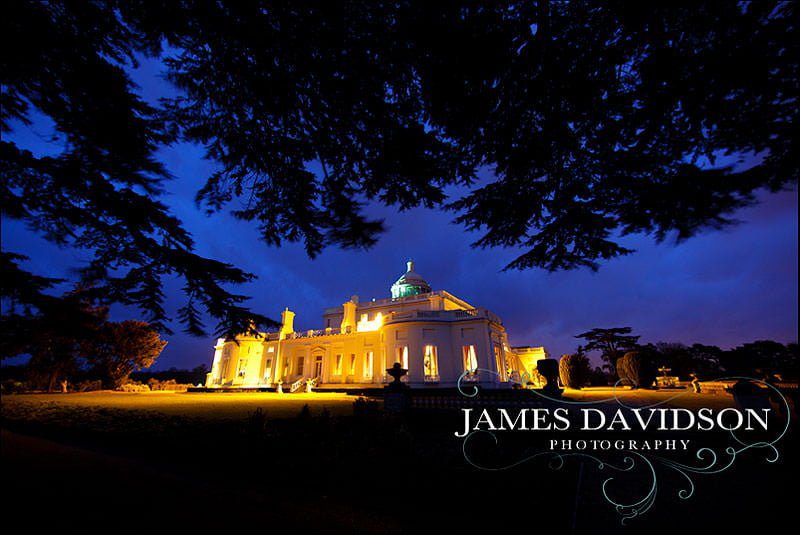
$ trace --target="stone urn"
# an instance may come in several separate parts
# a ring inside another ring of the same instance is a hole
[[[547,382],[542,390],[542,393],[551,397],[560,397],[563,391],[563,390],[558,387],[557,381],[559,373],[559,369],[558,360],[548,358],[542,359],[537,362],[537,369],[540,375],[544,377]]]
[[[408,370],[403,368],[400,363],[396,362],[391,368],[385,369],[388,375],[394,378],[393,382],[389,384],[387,388],[397,390],[403,389],[408,387],[400,380],[404,376],[408,374]]]
[[[385,387],[384,400],[384,407],[387,412],[392,413],[402,413],[407,411],[411,404],[409,387],[401,381],[401,378],[407,374],[409,370],[402,368],[401,363],[395,363],[391,368],[385,369],[388,375],[394,378],[394,381],[390,383]]]

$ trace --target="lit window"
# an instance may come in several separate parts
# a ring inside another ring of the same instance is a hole
[[[296,375],[303,375],[304,371],[304,357],[301,356],[297,358],[297,366]]]
[[[494,351],[497,370],[500,375],[500,380],[503,382],[507,381],[507,371],[505,359],[504,360],[503,355],[502,348],[498,345],[494,345]]]
[[[468,372],[475,372],[478,366],[476,352],[474,345],[468,345],[462,347],[463,358],[464,366],[464,370]]]
[[[274,353],[275,351],[275,347],[273,346],[269,346],[267,350],[268,353]]]
[[[424,348],[424,373],[425,377],[433,378],[438,377],[438,362],[437,347],[432,345],[426,345]]]
[[[399,362],[404,369],[408,369],[408,346],[400,346],[396,348],[396,355],[395,362]]]
[[[341,375],[342,373],[342,363],[343,357],[340,353],[335,356],[335,364],[334,371],[333,375]]]
[[[370,351],[365,353],[364,364],[364,372],[363,374],[365,378],[371,378],[373,374],[373,358],[374,354]]]
[[[349,375],[354,375],[355,373],[356,359],[356,355],[351,353],[350,358]]]
[[[265,382],[269,382],[269,380],[272,374],[272,360],[273,359],[269,358],[265,360],[265,367],[264,376]]]
[[[241,377],[244,377],[246,372],[247,364],[247,359],[239,359],[237,369],[237,375]]]

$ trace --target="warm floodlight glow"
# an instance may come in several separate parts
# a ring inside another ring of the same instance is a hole
[[[438,364],[438,354],[437,347],[432,345],[424,345],[424,357],[423,362],[424,374],[426,378],[438,378],[439,373]]]
[[[476,352],[474,345],[462,346],[462,351],[464,366],[465,371],[470,372],[474,372],[478,366]]]
[[[383,325],[383,317],[382,313],[378,312],[373,320],[368,320],[366,314],[363,314],[361,319],[357,325],[357,332],[367,332],[376,331],[380,329]]]
[[[360,388],[365,384],[382,384],[388,380],[385,371],[396,363],[406,370],[413,369],[401,380],[433,386],[453,387],[466,369],[470,381],[478,381],[478,365],[492,367],[492,349],[498,352],[497,374],[480,378],[488,388],[507,381],[505,373],[526,371],[518,354],[528,355],[534,349],[545,355],[541,348],[510,348],[501,322],[485,309],[478,309],[443,290],[433,292],[409,261],[406,272],[392,288],[401,292],[391,298],[361,304],[356,294],[339,306],[325,309],[322,328],[294,330],[295,313],[287,309],[282,312],[282,326],[280,332],[264,333],[260,337],[240,336],[236,343],[217,340],[212,368],[205,386],[234,390],[245,389],[284,390],[294,393],[313,382],[312,389],[343,388]]]

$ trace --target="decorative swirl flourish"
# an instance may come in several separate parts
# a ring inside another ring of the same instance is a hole
[[[612,465],[595,456],[584,453],[567,453],[551,451],[538,452],[505,466],[486,466],[476,462],[469,455],[468,448],[471,438],[480,433],[488,433],[498,445],[498,437],[489,430],[475,430],[465,436],[462,445],[462,452],[467,463],[480,470],[499,471],[508,470],[539,458],[548,457],[550,469],[557,470],[563,468],[568,457],[584,458],[595,462],[598,470],[608,469],[618,473],[633,472],[638,463],[646,469],[650,483],[649,488],[640,499],[630,503],[623,503],[612,497],[610,487],[617,477],[611,476],[603,481],[601,489],[604,498],[620,516],[620,521],[623,525],[630,519],[643,515],[655,504],[658,490],[658,479],[656,463],[677,473],[686,482],[687,487],[678,489],[677,496],[683,500],[688,500],[694,495],[696,487],[692,475],[719,474],[733,466],[741,453],[753,449],[767,449],[764,460],[772,464],[779,460],[780,454],[776,444],[787,434],[791,419],[789,403],[780,391],[772,385],[762,380],[740,376],[716,378],[717,381],[727,380],[750,381],[761,384],[773,391],[783,404],[785,423],[780,433],[770,441],[760,440],[753,442],[744,441],[733,429],[729,431],[732,438],[738,445],[725,447],[722,456],[711,447],[701,447],[694,453],[699,464],[693,465],[682,463],[657,455],[650,454],[646,455],[633,450],[624,450],[627,454],[623,459],[624,466]],[[566,400],[552,397],[535,390],[527,390],[540,397],[554,402],[572,405],[587,405],[613,401],[625,408],[653,408],[686,395],[687,391],[646,406],[634,407],[624,404],[617,394],[618,381],[614,386],[614,395],[609,398],[582,402]],[[481,390],[474,383],[469,393],[462,388],[462,381],[468,373],[483,372],[499,375],[495,370],[477,369],[461,374],[457,384],[458,390],[464,397],[475,398]],[[519,381],[511,381],[517,384],[525,384],[529,377],[526,372]]]

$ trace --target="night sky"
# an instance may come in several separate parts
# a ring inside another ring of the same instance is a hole
[[[661,341],[714,344],[726,348],[757,339],[772,339],[784,342],[797,341],[797,191],[760,195],[761,203],[734,215],[742,224],[722,231],[708,231],[684,244],[656,243],[644,236],[625,237],[623,245],[638,250],[634,254],[603,263],[598,273],[586,270],[552,273],[541,270],[502,272],[502,268],[522,251],[510,249],[472,249],[469,244],[481,236],[451,222],[455,214],[419,208],[402,213],[377,205],[367,208],[370,215],[385,218],[388,231],[371,251],[344,251],[330,247],[314,260],[308,259],[300,243],[273,248],[258,240],[256,225],[237,221],[224,212],[208,217],[194,204],[194,195],[215,166],[202,158],[202,147],[178,145],[163,149],[161,156],[176,179],[164,185],[169,193],[164,199],[195,237],[198,253],[235,265],[258,276],[255,282],[235,288],[238,293],[252,296],[251,308],[277,320],[286,305],[296,312],[295,329],[321,328],[323,308],[339,305],[355,294],[363,300],[389,298],[389,287],[404,271],[407,258],[416,261],[416,270],[436,289],[446,290],[476,306],[488,308],[503,318],[512,345],[543,345],[554,356],[574,351],[579,342],[573,336],[594,327],[630,326],[643,342]],[[2,220],[2,248],[32,257],[29,265],[36,274],[66,278],[90,253],[56,248],[14,221]],[[214,339],[183,335],[178,324],[156,368],[210,366]],[[39,154],[58,153],[63,146],[42,117],[30,127],[19,127],[7,138]],[[170,86],[159,78],[160,63],[145,60],[133,76],[146,100],[173,94]],[[168,309],[174,311],[183,301],[178,280],[167,283]],[[139,317],[137,311],[116,307],[111,310],[113,320]]]

